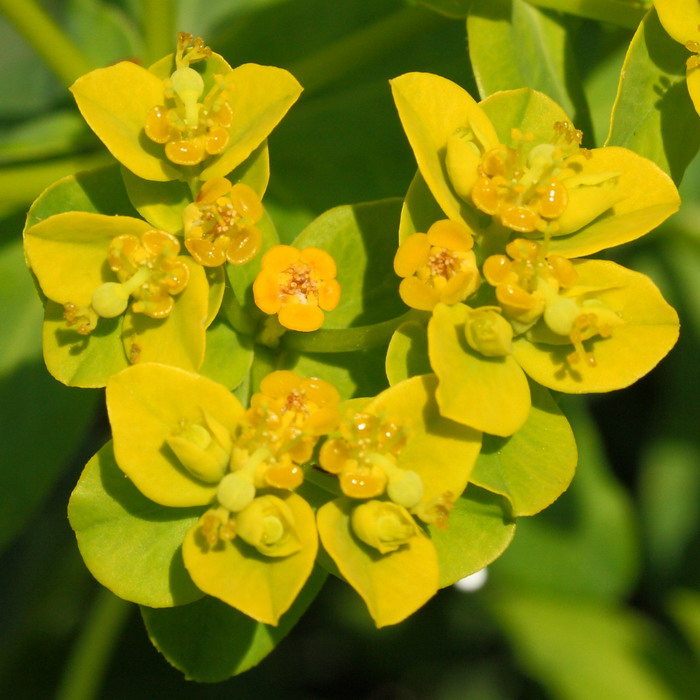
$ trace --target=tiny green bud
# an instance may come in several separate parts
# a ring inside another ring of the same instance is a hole
[[[199,120],[199,110],[198,101],[204,90],[204,83],[200,74],[192,68],[186,67],[180,67],[172,73],[170,79],[173,90],[177,94],[184,104],[186,113],[185,120],[189,126],[193,127],[197,125]]]
[[[487,357],[498,357],[508,355],[511,351],[513,332],[512,326],[501,314],[497,307],[482,307],[475,309],[471,309],[464,329],[467,342],[472,349]]]
[[[394,503],[375,500],[370,500],[356,507],[353,511],[351,517],[351,525],[354,533],[361,541],[377,550],[384,555],[396,551],[418,533],[418,527],[409,512],[403,507]]]
[[[103,284],[96,289],[93,294],[91,303],[92,307],[97,314],[104,318],[112,318],[121,315],[127,308],[129,297],[129,292],[124,288],[122,284],[114,282],[109,282]]]
[[[567,336],[571,333],[574,323],[582,311],[576,301],[568,297],[556,296],[546,302],[543,318],[548,328],[558,335]]]
[[[283,500],[275,496],[265,495],[255,499],[236,516],[236,530],[239,537],[263,554],[272,557],[285,557],[298,552],[301,548],[301,544],[296,533],[294,518],[291,510]]]

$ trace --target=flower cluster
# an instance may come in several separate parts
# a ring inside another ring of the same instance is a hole
[[[656,165],[625,148],[583,149],[583,135],[551,99],[529,90],[503,91],[478,104],[463,89],[438,76],[414,72],[391,81],[398,111],[419,167],[401,210],[395,201],[339,208],[318,217],[291,244],[281,243],[262,201],[269,174],[266,139],[301,92],[297,81],[285,70],[249,64],[233,68],[196,38],[180,33],[175,53],[147,69],[126,61],[85,75],[72,88],[82,115],[122,166],[83,177],[113,184],[111,204],[95,204],[75,177],[58,182],[34,203],[25,233],[26,258],[46,302],[44,354],[48,370],[65,385],[105,388],[113,441],[88,463],[68,510],[84,559],[97,578],[120,596],[157,610],[213,597],[261,624],[276,625],[302,599],[315,567],[341,576],[361,595],[377,627],[401,622],[437,592],[497,558],[512,538],[514,517],[534,514],[558,497],[573,476],[577,450],[568,423],[547,391],[603,392],[627,386],[652,369],[675,344],[678,318],[649,279],[612,262],[584,257],[646,234],[677,209],[680,198],[671,180]],[[503,440],[498,471],[481,450],[484,434]]]

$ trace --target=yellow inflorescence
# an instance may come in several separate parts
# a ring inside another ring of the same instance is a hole
[[[318,248],[310,247],[300,250],[288,245],[278,245],[269,249],[262,258],[261,269],[253,285],[255,303],[266,314],[277,314],[279,322],[285,328],[298,331],[315,331],[323,324],[324,312],[336,308],[340,298],[340,286],[336,279],[336,263],[329,254]]]
[[[180,242],[173,236],[163,231],[149,230],[142,234],[140,238],[130,234],[119,236],[112,240],[107,255],[107,261],[110,267],[117,275],[120,282],[136,300],[131,307],[133,312],[142,313],[154,319],[166,318],[172,309],[174,302],[172,297],[185,289],[189,280],[189,269],[183,258],[179,256]]]
[[[394,261],[395,272],[403,279],[398,290],[402,299],[410,307],[423,310],[432,310],[437,303],[455,304],[462,301],[478,289],[480,279],[473,247],[473,238],[468,227],[464,223],[447,220],[441,220],[434,223],[426,233],[416,233],[405,239],[397,251]]]
[[[573,158],[582,157],[579,147],[583,134],[566,122],[557,122],[554,126],[555,137],[552,143],[543,143],[532,146],[533,135],[513,128],[512,137],[515,146],[509,147],[502,144],[487,151],[482,157],[478,172],[478,177],[471,191],[472,200],[480,211],[495,217],[504,227],[520,233],[551,232],[553,223],[566,211],[569,201],[569,193],[565,182]]]
[[[215,84],[200,101],[204,92],[204,82],[200,74],[189,66],[211,56],[211,50],[203,44],[202,40],[186,33],[179,33],[175,59],[177,68],[166,82],[165,91],[166,104],[154,106],[146,116],[145,133],[152,141],[164,145],[166,157],[176,165],[191,166],[199,164],[208,156],[219,154],[225,150],[230,140],[229,129],[234,121],[230,104],[229,81],[227,75],[214,75]]]
[[[262,234],[256,226],[263,216],[263,206],[257,193],[250,187],[242,183],[233,184],[225,178],[213,178],[203,185],[195,201],[187,206],[183,213],[183,218],[186,248],[198,263],[207,267],[215,267],[227,262],[236,265],[247,263],[259,252],[262,242]]]

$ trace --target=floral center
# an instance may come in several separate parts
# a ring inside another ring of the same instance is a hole
[[[227,146],[230,138],[228,130],[232,123],[233,115],[230,103],[229,76],[214,75],[215,84],[201,100],[204,90],[203,77],[189,65],[211,57],[211,51],[200,38],[193,38],[190,34],[180,33],[175,57],[176,69],[165,83],[165,105],[155,105],[146,116],[145,131],[148,137],[156,143],[164,144],[166,157],[176,165],[191,166],[201,163],[207,156],[221,153]]]
[[[255,191],[247,185],[240,183],[233,185],[224,178],[215,178],[206,182],[199,192],[196,201],[187,206],[183,214],[186,247],[198,263],[208,267],[219,266],[227,261],[232,264],[241,265],[251,260],[258,252],[262,243],[262,234],[255,225],[263,216],[263,208],[260,199]]]
[[[318,281],[309,265],[299,262],[293,264],[281,274],[279,289],[280,295],[296,297],[300,301],[316,300],[318,292]]]
[[[478,168],[478,177],[471,193],[474,204],[483,212],[497,218],[504,227],[521,233],[540,232],[552,232],[552,222],[564,213],[569,203],[568,189],[565,183],[566,170],[571,168],[574,159],[582,157],[583,152],[579,147],[583,134],[567,122],[555,122],[554,127],[554,137],[552,143],[542,143],[532,146],[534,135],[514,128],[511,133],[514,146],[500,145],[484,153]]]

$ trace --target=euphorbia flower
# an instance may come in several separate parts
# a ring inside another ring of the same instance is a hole
[[[700,3],[696,0],[653,0],[660,22],[668,34],[676,41],[684,45],[692,55],[687,58],[687,87],[696,111],[700,114]]]
[[[232,69],[225,60],[189,34],[180,33],[175,56],[168,56],[147,69],[127,61],[93,71],[78,79],[71,89],[84,118],[118,161],[141,178],[159,181],[199,178],[205,180],[226,175],[247,158],[266,138],[299,96],[301,88],[292,75],[279,68],[249,64]]]
[[[25,252],[29,263],[47,300],[44,334],[44,356],[50,372],[63,383],[79,386],[103,386],[110,375],[132,362],[156,360],[188,369],[197,369],[203,360],[205,341],[205,322],[209,316],[209,286],[203,269],[181,254],[179,240],[167,232],[153,229],[146,221],[124,216],[114,217],[82,212],[67,212],[50,217],[25,230]]]
[[[360,407],[355,400],[348,403],[338,431],[328,438],[321,448],[319,460],[323,469],[338,476],[343,497],[322,505],[317,515],[319,533],[323,545],[343,575],[362,597],[378,627],[400,622],[428,600],[438,589],[439,562],[435,548],[420,524],[429,523],[441,528],[449,527],[449,511],[466,486],[481,443],[480,433],[458,425],[442,417],[434,400],[435,376],[428,375],[411,378],[392,387]]]
[[[207,507],[194,527],[186,535],[182,550],[185,565],[196,586],[259,621],[275,625],[294,600],[310,574],[316,556],[317,540],[313,512],[305,500],[290,490],[302,482],[301,460],[306,460],[318,436],[335,426],[334,409],[338,394],[323,380],[302,379],[290,372],[273,373],[264,379],[262,393],[254,396],[247,412],[226,388],[204,377],[155,363],[133,366],[111,378],[107,386],[107,404],[117,464],[144,496],[165,507]]]
[[[324,311],[332,311],[337,305],[340,298],[340,286],[336,279],[336,264],[331,256],[320,248],[308,247],[300,250],[288,245],[276,245],[268,250],[264,255],[261,262],[261,270],[253,283],[253,292],[256,305],[266,314],[277,314],[279,322],[285,328],[298,331],[313,331],[321,327],[324,319]]]
[[[244,183],[233,184],[225,178],[214,178],[204,183],[195,200],[183,210],[183,220],[186,248],[197,262],[208,267],[215,267],[227,262],[238,266],[248,262],[259,252],[262,241],[262,232],[255,226],[263,216],[263,207],[259,197],[253,189]]]
[[[505,436],[515,433],[526,421],[530,405],[530,394],[525,375],[554,390],[572,393],[605,392],[626,387],[651,370],[672,348],[678,336],[678,317],[649,278],[608,261],[570,260],[557,255],[545,256],[541,244],[518,238],[507,246],[508,255],[493,255],[484,262],[484,278],[495,287],[497,306],[473,309],[465,305],[437,305],[428,326],[430,362],[440,381],[436,397],[445,416],[489,433]],[[484,327],[485,313],[494,314]],[[502,324],[511,324],[510,332]],[[461,382],[453,382],[456,374]]]
[[[652,162],[623,147],[581,149],[581,132],[575,129],[567,115],[545,95],[526,89],[505,91],[494,94],[479,104],[464,90],[445,78],[425,73],[409,73],[392,81],[393,93],[402,123],[414,152],[421,175],[435,200],[450,219],[476,225],[487,214],[492,223],[479,231],[481,245],[494,251],[516,233],[549,243],[548,251],[573,258],[635,239],[649,231],[678,209],[680,198],[671,179]],[[406,209],[413,209],[413,192],[409,192]],[[413,232],[404,216],[403,235]],[[514,123],[507,118],[510,114],[518,119]]]
[[[430,310],[439,302],[450,304],[462,301],[475,292],[479,285],[480,278],[473,249],[473,240],[470,230],[464,223],[447,220],[440,220],[431,225],[426,233],[414,233],[401,243],[394,260],[394,271],[403,279],[399,287],[399,292],[403,301],[412,308]]]

